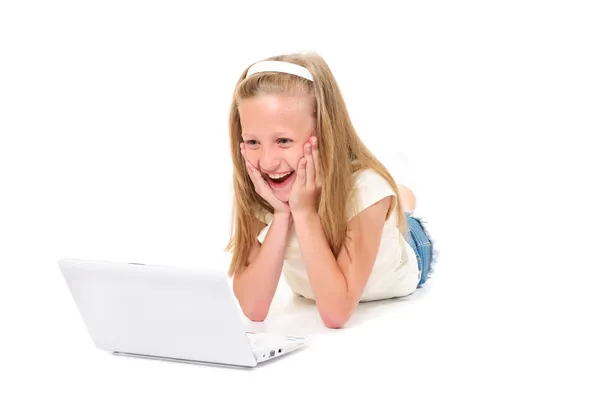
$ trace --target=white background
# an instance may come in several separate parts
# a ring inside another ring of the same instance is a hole
[[[598,395],[598,202],[598,135],[600,131],[600,34],[598,6],[593,1],[413,2],[343,2],[223,1],[204,6],[197,2],[121,1],[3,1],[0,6],[0,261],[2,397],[57,393],[62,397],[205,396],[232,391],[248,395],[369,394],[442,396],[455,392],[470,396],[537,396],[544,392],[583,396]],[[325,330],[312,306],[288,306],[280,300],[263,327],[298,327],[317,336],[313,347],[253,371],[124,359],[95,351],[56,265],[60,257],[215,267],[226,272],[231,190],[227,113],[235,82],[248,64],[274,54],[312,50],[327,59],[342,89],[355,126],[367,144],[387,159],[407,158],[418,199],[417,213],[426,218],[441,254],[435,278],[411,300],[362,307],[348,329]]]

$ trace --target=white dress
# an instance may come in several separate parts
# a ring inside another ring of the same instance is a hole
[[[395,210],[384,224],[380,246],[371,275],[362,294],[360,301],[368,301],[407,296],[416,290],[420,277],[420,273],[415,253],[412,248],[401,235],[397,226]],[[313,294],[294,229],[292,229],[283,265],[283,275],[288,285],[295,294],[314,300]],[[388,196],[395,195],[388,183],[377,173],[371,170],[363,170],[355,173],[355,191],[359,212]],[[267,212],[261,218],[266,225],[258,236],[258,240],[263,244],[274,216]],[[352,218],[354,214],[349,214],[348,221]]]

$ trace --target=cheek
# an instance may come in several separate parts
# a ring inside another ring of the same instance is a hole
[[[290,152],[290,155],[288,159],[288,163],[295,169],[297,169],[300,160],[302,159],[303,155],[303,151],[302,146],[297,147],[299,148],[294,148],[294,150]]]

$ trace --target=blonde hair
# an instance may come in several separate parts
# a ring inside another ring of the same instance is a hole
[[[392,176],[380,161],[372,154],[359,137],[350,119],[345,102],[333,74],[324,59],[314,52],[273,56],[266,59],[293,63],[307,68],[313,77],[313,82],[288,73],[266,72],[246,77],[249,67],[241,75],[235,88],[230,108],[229,125],[231,152],[233,164],[233,183],[234,195],[230,241],[226,249],[233,253],[228,275],[235,276],[245,268],[250,251],[260,231],[261,223],[257,216],[265,211],[272,213],[274,209],[255,192],[253,184],[247,173],[244,160],[240,152],[241,128],[238,106],[239,101],[262,94],[312,95],[315,100],[316,133],[318,140],[322,180],[321,194],[318,203],[318,211],[326,238],[333,254],[337,257],[346,241],[348,213],[355,214],[352,206],[357,204],[350,201],[354,187],[354,172],[369,168],[380,174],[389,184],[396,194],[386,218],[397,208],[398,228],[402,234],[406,235],[406,220],[397,185]]]

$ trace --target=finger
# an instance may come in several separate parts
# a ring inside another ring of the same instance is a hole
[[[258,170],[256,170],[256,169],[251,163],[248,159],[246,153],[245,146],[243,143],[239,146],[241,147],[241,152],[246,164],[249,173],[251,174]]]
[[[306,158],[302,158],[299,162],[299,164],[297,172],[297,180],[301,185],[305,185],[306,177],[306,165],[307,163]]]
[[[257,174],[257,170],[255,168],[249,160],[246,160],[246,164],[249,173],[252,178],[256,178]]]
[[[245,162],[247,173],[255,187],[257,186],[257,182],[255,176],[255,174],[253,170],[253,166],[251,164],[247,159]]]
[[[259,171],[248,161],[247,161],[250,172],[251,177],[256,187],[258,188],[264,184],[266,184],[266,182]]]
[[[316,137],[312,137],[311,141],[312,145],[312,154],[314,165],[314,176],[315,186],[319,187],[321,183],[321,173],[319,155],[319,149],[317,139]]]
[[[248,161],[247,157],[244,143],[241,143],[240,146],[240,151],[244,160],[247,162]]]
[[[306,179],[306,186],[310,187],[314,187],[314,163],[313,159],[311,146],[308,142],[305,146],[305,151]]]
[[[244,144],[240,144],[242,156],[245,160],[245,164],[250,178],[255,186],[256,187],[260,182],[259,178],[257,180],[257,175],[262,179],[259,172],[258,171],[251,163],[247,158],[246,155]]]
[[[245,148],[244,143],[240,144],[240,151],[244,160],[248,172],[250,175],[251,169],[251,165],[248,160],[246,155]]]

